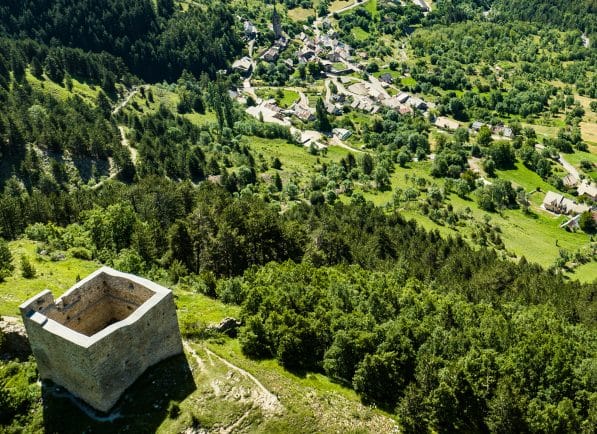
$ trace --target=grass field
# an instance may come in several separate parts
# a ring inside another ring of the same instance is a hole
[[[374,18],[378,16],[377,4],[377,0],[368,0],[363,6],[372,16]]]
[[[307,9],[299,7],[288,10],[287,14],[290,19],[296,21],[306,21],[308,17],[313,16],[311,17],[315,17],[315,13],[313,9]]]
[[[180,100],[178,94],[168,88],[161,85],[152,85],[150,88],[153,95],[153,102],[150,102],[140,94],[135,95],[125,109],[129,111],[134,111],[136,105],[141,113],[148,114],[153,114],[157,112],[161,104],[165,106],[175,114],[177,111],[177,106]],[[201,114],[194,112],[182,115],[193,123],[197,125],[215,124],[217,121],[215,113],[208,110],[205,114]]]
[[[531,195],[531,202],[537,206],[541,204],[545,193],[548,191],[558,191],[555,187],[545,181],[536,173],[529,169],[520,162],[516,162],[516,169],[508,170],[497,170],[496,173],[498,177],[509,181],[515,186],[522,186],[528,193],[539,190],[543,193]]]
[[[593,153],[577,151],[571,154],[567,154],[563,157],[571,164],[575,166],[581,173],[583,172],[595,180],[597,177],[597,155]],[[580,164],[583,160],[593,163],[593,170],[588,171],[582,168]]]
[[[329,10],[331,12],[335,12],[351,5],[354,4],[355,0],[335,0],[330,3]]]
[[[86,100],[94,103],[99,93],[99,87],[92,87],[73,78],[72,81],[73,86],[70,92],[64,84],[61,85],[54,82],[47,78],[47,77],[41,80],[35,77],[27,69],[26,74],[26,78],[29,84],[35,89],[51,95],[58,99],[65,100],[76,95],[77,95]]]
[[[8,243],[14,258],[15,271],[13,275],[0,284],[0,315],[19,316],[18,305],[45,289],[50,289],[56,298],[74,285],[78,277],[82,278],[99,268],[100,264],[90,261],[85,261],[69,257],[64,260],[55,262],[44,256],[40,256],[36,252],[37,243],[27,240],[19,240]],[[23,279],[20,274],[19,264],[21,255],[25,255],[36,269],[36,277],[32,279]]]
[[[539,209],[546,191],[558,191],[546,183],[535,173],[518,163],[516,170],[498,171],[498,176],[522,187],[529,192],[539,187],[543,191],[534,193],[530,197],[533,211],[531,215],[524,214],[522,210],[506,210],[501,213],[488,213],[480,209],[475,200],[463,199],[454,194],[450,195],[449,201],[457,212],[470,207],[474,219],[481,222],[485,215],[489,215],[493,223],[501,228],[502,236],[506,249],[519,257],[524,256],[530,261],[549,268],[558,257],[560,249],[575,252],[589,245],[590,237],[582,232],[567,232],[558,226],[567,218],[554,216]],[[410,163],[408,168],[397,167],[391,178],[391,191],[381,192],[365,192],[364,197],[378,206],[383,206],[391,202],[395,188],[405,189],[413,185],[405,179],[405,175],[423,177],[432,182],[442,186],[443,180],[435,180],[428,175],[432,163],[428,162]],[[420,213],[414,205],[401,204],[400,212],[406,217],[414,220],[427,230],[438,229],[443,236],[454,235],[456,231],[446,226],[439,225]],[[597,280],[597,263],[593,262],[579,267],[569,274],[571,278],[587,282]],[[473,229],[467,226],[458,228],[459,233],[469,237]]]
[[[284,140],[276,139],[272,140],[255,137],[248,137],[248,143],[257,158],[262,157],[267,161],[271,163],[274,158],[279,158],[282,163],[282,171],[279,173],[283,180],[294,179],[307,182],[312,174],[316,173],[316,168],[325,162],[338,161],[347,155],[349,151],[343,148],[335,147],[329,147],[326,156],[310,154],[308,148],[289,143]]]
[[[278,93],[278,88],[257,88],[255,91],[258,96],[265,99],[275,99],[278,105],[283,108],[288,108],[294,103],[299,100],[300,96],[296,91],[289,89],[281,89],[282,93],[282,98]]]
[[[416,85],[416,81],[414,78],[410,77],[403,77],[401,80],[401,84],[406,87]]]
[[[353,35],[357,41],[363,41],[369,38],[370,34],[366,31],[360,27],[353,27],[351,31]]]

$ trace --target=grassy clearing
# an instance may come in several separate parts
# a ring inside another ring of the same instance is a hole
[[[378,13],[377,6],[377,0],[369,0],[363,5],[366,10],[371,14],[373,18],[377,17]]]
[[[489,214],[480,209],[474,201],[468,201],[451,194],[450,201],[455,209],[462,209],[468,206],[472,211],[472,216],[479,221],[486,214],[491,217],[491,221],[502,229],[502,238],[507,250],[515,253],[518,257],[525,256],[529,261],[541,264],[546,267],[552,265],[559,254],[559,250],[563,249],[573,252],[589,243],[589,236],[581,232],[574,233],[558,228],[565,217],[556,217],[544,212],[537,210],[531,215],[524,214],[522,210],[505,210],[501,214],[495,213]],[[588,281],[597,278],[597,273],[592,276],[586,276]],[[573,276],[580,276],[578,269]]]
[[[530,261],[546,267],[552,266],[559,255],[560,248],[573,253],[589,244],[591,237],[581,232],[568,232],[558,227],[567,218],[554,216],[539,209],[546,191],[556,189],[543,181],[534,173],[519,163],[515,170],[498,171],[499,177],[520,185],[529,192],[539,187],[543,191],[534,193],[530,197],[534,212],[529,216],[521,210],[506,210],[501,213],[488,213],[480,209],[474,200],[463,199],[453,194],[448,198],[456,212],[469,208],[474,219],[480,222],[487,214],[493,223],[501,228],[503,241],[507,250],[519,257],[524,256]],[[413,184],[406,180],[406,176],[424,177],[433,183],[442,185],[444,181],[432,179],[429,175],[431,162],[410,163],[408,168],[397,167],[391,178],[391,191],[381,192],[363,192],[364,197],[378,206],[389,204],[396,188],[406,189]],[[400,211],[407,219],[413,219],[427,230],[438,229],[443,236],[456,235],[456,230],[436,223],[420,213],[414,204],[402,204]],[[597,264],[591,263],[577,268],[569,275],[573,278],[588,282],[597,279]],[[457,229],[463,236],[468,237],[472,232],[472,227],[468,225]]]
[[[597,146],[597,122],[581,122],[580,125],[581,133],[583,140],[589,142],[592,146]]]
[[[177,106],[180,101],[180,98],[177,93],[161,85],[152,85],[150,88],[153,95],[153,103],[139,93],[135,95],[125,109],[131,111],[138,111],[146,115],[151,115],[156,113],[162,104],[174,113],[177,113]],[[215,113],[211,111],[208,111],[204,114],[194,112],[185,114],[182,116],[197,125],[202,125],[215,124],[217,121]]]
[[[522,127],[530,127],[534,129],[538,137],[545,137],[552,138],[556,137],[559,129],[559,127],[555,126],[549,126],[533,124],[526,123],[522,123]]]
[[[226,317],[239,317],[240,309],[238,306],[225,304],[218,300],[215,300],[202,294],[187,290],[179,286],[174,289],[174,295],[177,308],[178,318],[181,325],[185,324],[198,323],[205,325],[216,324]]]
[[[255,91],[258,96],[264,99],[275,99],[278,105],[283,108],[287,108],[300,99],[300,97],[297,91],[289,89],[271,88],[260,88]]]
[[[92,87],[73,78],[72,81],[73,86],[70,92],[64,84],[60,85],[52,81],[46,77],[41,80],[32,75],[28,69],[26,75],[27,82],[35,89],[51,95],[60,100],[66,100],[70,97],[77,95],[89,102],[95,103],[95,101],[99,93],[99,87]]]
[[[295,374],[285,370],[273,360],[254,361],[243,357],[238,340],[227,340],[222,344],[207,344],[211,350],[254,375],[273,393],[277,396],[284,407],[284,413],[274,418],[264,420],[263,424],[256,429],[248,432],[301,433],[372,432],[391,432],[395,422],[386,414],[376,409],[362,405],[354,391],[331,382],[328,378],[318,373]]]
[[[369,33],[360,27],[356,27],[352,28],[351,32],[357,41],[363,41],[368,39],[370,35],[370,33]]]
[[[312,155],[306,147],[292,144],[280,139],[273,140],[254,137],[247,138],[249,145],[255,154],[257,158],[261,157],[270,163],[275,158],[279,158],[282,163],[281,177],[286,180],[291,179],[295,179],[307,181],[311,175],[315,173],[317,169],[322,163],[327,162],[338,161],[347,155],[349,151],[343,148],[335,147],[328,148],[327,156],[319,155]]]
[[[521,162],[516,162],[516,169],[506,170],[496,170],[497,177],[510,181],[516,186],[517,185],[522,187],[529,193],[539,189],[543,194],[535,194],[531,195],[531,202],[535,205],[541,205],[543,198],[545,192],[550,191],[558,191],[555,187],[545,181],[536,173],[524,166]]]
[[[412,86],[416,85],[416,81],[414,78],[410,77],[403,77],[401,80],[401,84],[406,87]]]
[[[299,7],[298,8],[290,9],[287,13],[289,18],[294,21],[300,21],[298,22],[306,21],[310,16],[315,17],[315,13],[313,9],[307,9]]]
[[[12,275],[0,284],[0,315],[19,316],[18,305],[45,289],[50,289],[56,298],[76,283],[78,277],[82,278],[99,268],[100,264],[90,261],[81,260],[67,256],[65,260],[53,262],[46,256],[41,256],[36,253],[38,243],[27,240],[18,240],[9,243],[16,268]],[[19,262],[22,255],[26,256],[36,269],[36,277],[31,279],[24,279],[20,273]]]
[[[597,179],[597,168],[594,166],[597,166],[597,155],[593,153],[576,151],[574,153],[565,155],[565,159],[574,166],[578,169],[594,179]],[[580,163],[584,160],[594,163],[593,170],[588,171],[581,168]]]
[[[342,9],[347,7],[350,6],[356,2],[353,0],[335,0],[330,4],[329,9],[330,12],[335,12]]]

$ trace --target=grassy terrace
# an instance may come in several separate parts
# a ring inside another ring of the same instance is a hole
[[[532,213],[528,215],[521,210],[506,210],[500,213],[487,213],[479,208],[474,198],[463,199],[454,194],[450,195],[449,201],[457,212],[469,208],[474,219],[481,222],[485,214],[489,215],[493,223],[501,228],[503,241],[507,250],[519,257],[524,256],[530,261],[540,264],[545,267],[551,266],[559,255],[560,248],[573,253],[589,245],[590,237],[583,232],[568,232],[558,227],[567,218],[555,216],[539,209],[547,190],[558,191],[546,183],[535,173],[518,163],[515,170],[498,171],[498,176],[522,187],[529,193],[539,187],[542,191],[531,194]],[[429,175],[431,162],[410,163],[408,168],[397,167],[391,178],[391,191],[381,192],[365,192],[364,197],[380,207],[391,203],[393,192],[397,188],[405,189],[413,185],[406,180],[406,176],[424,177],[435,185],[443,186],[443,180],[432,179]],[[443,236],[456,235],[457,231],[446,226],[439,225],[420,213],[414,203],[401,205],[400,211],[404,216],[415,220],[427,230],[438,229]],[[591,262],[575,269],[570,275],[571,278],[587,282],[597,279],[597,263]],[[469,226],[458,228],[458,232],[469,237],[473,229]]]
[[[74,285],[78,277],[83,278],[100,267],[99,263],[81,260],[69,257],[64,260],[54,262],[47,257],[36,254],[37,243],[26,240],[18,240],[9,243],[17,270],[0,285],[0,315],[19,316],[18,306],[27,299],[46,289],[50,289],[56,298]],[[22,255],[25,255],[36,269],[36,277],[32,279],[24,279],[19,275],[18,264]]]

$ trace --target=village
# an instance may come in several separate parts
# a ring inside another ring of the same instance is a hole
[[[311,26],[303,26],[303,30],[293,39],[282,30],[280,18],[274,3],[271,27],[275,38],[275,42],[258,53],[253,53],[255,44],[260,32],[253,23],[240,17],[250,54],[232,63],[232,69],[243,77],[243,87],[233,94],[240,104],[247,106],[246,113],[261,121],[289,127],[298,144],[321,151],[329,146],[339,146],[354,152],[362,152],[358,144],[346,142],[355,134],[348,128],[335,128],[327,132],[318,131],[311,127],[316,118],[316,107],[306,94],[314,84],[309,83],[287,89],[295,92],[299,96],[287,107],[281,107],[274,98],[263,98],[258,95],[260,88],[253,85],[253,75],[258,61],[274,65],[284,55],[284,64],[290,74],[298,68],[307,66],[319,72],[323,90],[315,94],[322,99],[328,116],[342,116],[347,109],[369,115],[374,115],[384,108],[392,109],[402,116],[420,114],[439,130],[451,133],[463,127],[472,135],[477,135],[482,128],[490,129],[492,140],[513,140],[516,134],[512,127],[502,124],[491,125],[480,120],[464,124],[448,116],[436,114],[435,103],[426,100],[402,87],[390,73],[382,73],[377,77],[367,71],[367,53],[355,49],[341,40],[331,24],[331,14],[316,19]],[[559,227],[569,230],[578,230],[579,220],[584,212],[591,211],[593,218],[597,223],[597,207],[582,203],[578,203],[559,193],[547,190],[540,208],[553,215],[569,217]],[[584,178],[560,153],[558,162],[568,174],[561,180],[567,189],[576,191],[578,196],[586,198],[594,204],[597,199],[597,184]],[[413,2],[427,13],[429,6],[422,0]],[[348,10],[358,6],[360,2],[356,1],[343,10]],[[485,184],[491,184],[474,168]],[[428,157],[432,161],[436,155],[432,152]],[[538,144],[537,149],[542,150],[542,145]]]

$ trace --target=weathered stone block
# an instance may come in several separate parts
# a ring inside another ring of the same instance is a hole
[[[20,309],[41,378],[52,380],[97,409],[106,412],[111,409],[125,391],[147,368],[164,359],[182,352],[182,344],[171,290],[139,277],[103,267],[78,283],[57,300],[46,290],[22,304]]]

